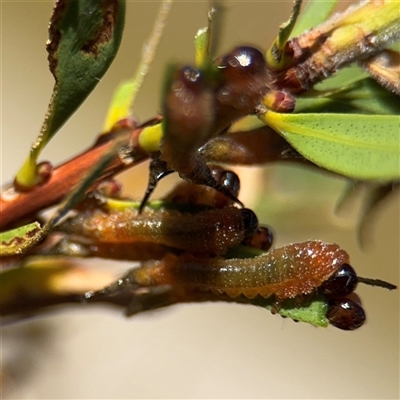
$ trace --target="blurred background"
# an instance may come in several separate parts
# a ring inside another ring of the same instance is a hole
[[[29,399],[142,398],[281,398],[399,399],[399,294],[381,289],[361,286],[357,289],[367,313],[368,323],[356,332],[344,332],[332,327],[325,329],[295,323],[255,307],[229,304],[181,305],[127,319],[118,310],[101,307],[74,306],[54,309],[44,316],[1,328],[1,398]],[[357,243],[355,228],[358,215],[358,205],[337,216],[333,211],[346,181],[296,166],[240,169],[243,200],[248,208],[254,207],[261,221],[274,227],[277,247],[286,243],[315,239],[338,243],[351,254],[352,264],[360,275],[399,283],[399,194],[393,194],[377,214],[368,247],[361,251]],[[1,184],[11,180],[26,156],[39,131],[53,86],[53,79],[48,70],[45,45],[52,2],[11,2],[1,1]],[[141,47],[151,30],[159,2],[128,2],[125,34],[117,59],[91,96],[46,148],[42,156],[56,164],[89,146],[101,129],[111,95],[118,83],[132,75],[140,56]],[[177,1],[174,5],[156,60],[138,98],[136,112],[140,121],[153,116],[160,110],[160,88],[166,63],[173,61],[192,63],[194,58],[193,36],[206,22],[208,3],[204,1]],[[220,54],[237,45],[248,44],[266,48],[290,13],[292,1],[226,1]],[[126,191],[134,196],[141,197],[147,180],[147,165],[143,165],[121,175]],[[172,185],[174,178],[162,181],[158,193]],[[110,260],[107,267],[114,268],[117,277],[122,266]]]

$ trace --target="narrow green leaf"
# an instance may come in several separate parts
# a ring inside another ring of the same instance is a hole
[[[308,95],[297,98],[295,113],[301,113],[311,112],[338,113],[368,114],[387,115],[400,115],[400,104],[399,97],[383,88],[377,82],[370,78],[365,78],[356,81],[350,84],[343,84],[337,89],[333,89],[325,91],[313,91]]]
[[[163,0],[160,6],[159,11],[154,23],[153,29],[148,40],[143,47],[140,62],[133,77],[121,83],[115,91],[109,107],[103,128],[103,132],[108,133],[116,123],[122,119],[133,117],[133,109],[137,96],[156,54],[157,49],[162,37],[172,4],[172,0]]]
[[[302,0],[295,0],[293,6],[292,13],[288,21],[283,24],[279,27],[279,33],[277,39],[278,47],[282,50],[285,46],[287,41],[290,36],[297,21],[297,19],[300,13],[301,3],[302,5]]]
[[[33,244],[37,242],[39,231],[40,233],[40,225],[38,222],[34,222],[5,232],[0,233],[0,256],[9,256],[14,255],[21,254],[28,248]]]
[[[333,75],[315,86],[316,89],[321,91],[336,90],[355,83],[359,81],[368,77],[368,73],[360,67],[353,64],[350,66],[342,69],[338,71]]]
[[[269,66],[273,69],[278,70],[288,66],[289,59],[285,53],[286,45],[292,31],[299,15],[302,2],[302,0],[295,0],[293,7],[292,12],[288,20],[279,27],[279,31],[278,35],[273,42],[266,54],[266,59]]]
[[[216,48],[220,33],[221,21],[221,16],[223,12],[223,9],[219,1],[212,1],[213,5],[208,13],[208,19],[206,27],[198,30],[194,38],[195,58],[195,63],[197,68],[207,68],[215,56]]]
[[[305,8],[302,12],[296,24],[291,33],[291,37],[295,37],[325,21],[329,16],[338,2],[338,0],[310,0],[307,4]]]
[[[49,106],[38,139],[31,149],[29,157],[19,172],[16,179],[20,185],[28,187],[35,185],[36,175],[36,162],[40,152],[52,137],[81,104],[95,87],[109,67],[116,55],[121,41],[125,16],[125,0],[78,0],[74,1],[58,0],[55,5],[49,27],[49,40],[47,44],[48,55],[50,69],[55,79],[55,84]]]
[[[196,67],[200,68],[206,64],[209,58],[210,40],[210,27],[209,25],[206,27],[198,30],[195,36],[194,42],[195,46],[195,63]]]
[[[131,116],[131,107],[134,93],[137,93],[138,85],[136,78],[134,78],[121,82],[115,90],[111,100],[105,121],[103,128],[103,132],[108,133],[115,124],[123,119]]]
[[[386,181],[400,179],[400,116],[386,115],[332,114],[281,114],[268,111],[260,117],[263,121],[282,135],[299,153],[312,162],[321,167],[342,175],[361,180],[381,180]]]
[[[49,221],[45,225],[43,229],[43,233],[46,234],[52,230],[52,229],[66,214],[69,211],[84,198],[85,193],[89,190],[93,183],[102,173],[107,166],[117,155],[123,146],[127,146],[131,135],[129,130],[126,130],[125,135],[121,133],[117,139],[111,143],[107,151],[100,158],[76,188],[65,198]]]
[[[20,254],[28,250],[48,235],[56,224],[77,204],[84,198],[84,196],[93,184],[94,181],[99,177],[110,162],[115,158],[122,147],[127,145],[131,136],[129,129],[123,134],[121,133],[115,141],[111,142],[108,149],[100,158],[84,178],[61,203],[49,221],[47,221],[43,228],[37,227],[37,228],[30,240],[26,240],[24,245],[20,247],[18,253]]]

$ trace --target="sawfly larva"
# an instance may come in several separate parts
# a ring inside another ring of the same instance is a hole
[[[232,297],[242,295],[250,299],[259,296],[266,298],[274,295],[277,301],[311,293],[328,281],[328,289],[334,287],[329,278],[343,266],[348,267],[349,255],[336,244],[328,244],[321,241],[308,241],[303,243],[291,244],[268,252],[260,256],[249,258],[221,259],[223,258],[199,259],[189,255],[176,256],[168,255],[162,260],[157,262],[143,263],[144,268],[134,271],[135,278],[139,284],[151,285],[166,284],[178,284],[219,293],[224,293]],[[342,295],[347,293],[337,290]]]

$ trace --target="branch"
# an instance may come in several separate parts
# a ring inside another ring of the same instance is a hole
[[[80,182],[90,169],[101,157],[107,150],[112,140],[121,135],[127,135],[126,130],[124,129],[112,133],[100,136],[98,141],[93,146],[82,153],[67,161],[54,169],[50,175],[49,179],[42,184],[34,187],[29,191],[20,191],[14,186],[4,189],[1,194],[0,199],[0,230],[4,230],[16,224],[20,220],[33,217],[39,212],[48,207],[55,205],[61,200]],[[138,138],[144,127],[151,125],[159,121],[159,117],[152,120],[131,131],[127,136],[127,151],[122,151],[106,169],[102,175],[97,179],[96,183],[112,176],[136,165],[149,157],[148,153],[144,152],[138,144]]]

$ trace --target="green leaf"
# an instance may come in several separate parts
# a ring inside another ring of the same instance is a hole
[[[198,30],[194,38],[195,58],[195,64],[197,68],[208,68],[215,55],[218,39],[220,35],[221,16],[223,9],[219,1],[212,1],[213,5],[208,13],[208,19],[206,27]]]
[[[316,89],[320,91],[336,90],[352,84],[368,77],[368,73],[358,66],[354,65],[349,66],[338,71],[332,76],[325,80],[315,86]]]
[[[383,88],[377,82],[370,78],[364,78],[349,84],[344,84],[338,89],[333,89],[326,91],[312,91],[311,95],[300,97],[296,100],[296,113],[317,112],[353,113],[362,114],[400,115],[400,104],[399,97]]]
[[[0,233],[0,256],[9,256],[13,255],[22,254],[26,249],[30,247],[38,241],[38,235],[40,231],[40,225],[38,222],[34,222],[5,232]]]
[[[326,316],[328,308],[328,303],[326,298],[322,296],[314,296],[310,301],[300,305],[296,305],[296,299],[290,299],[286,300],[281,304],[279,305],[279,309],[276,309],[275,301],[270,299],[259,299],[252,301],[252,304],[260,306],[272,311],[276,312],[281,316],[290,318],[296,321],[300,321],[306,323],[319,327],[326,327],[329,325],[329,321]]]
[[[42,231],[46,235],[66,214],[69,211],[84,198],[85,193],[87,193],[95,180],[99,177],[108,165],[118,154],[121,149],[128,144],[131,137],[131,134],[128,128],[124,134],[121,132],[117,139],[111,142],[107,150],[102,154],[100,158],[80,183],[62,202],[50,220],[45,225]]]
[[[290,62],[290,55],[289,57],[285,54],[286,46],[287,42],[295,24],[301,8],[302,0],[295,0],[293,7],[292,12],[288,20],[279,27],[279,31],[278,35],[273,42],[266,54],[266,58],[268,66],[275,70],[279,70],[287,67]]]
[[[121,41],[125,16],[125,0],[78,0],[74,1],[57,0],[50,22],[49,33],[50,38],[47,44],[49,67],[55,79],[55,85],[46,116],[42,126],[40,135],[31,150],[28,158],[16,177],[18,184],[27,187],[34,186],[36,179],[36,161],[41,151],[51,138],[82,103],[98,83],[111,64],[117,53]]]
[[[135,78],[134,78],[121,82],[115,90],[111,101],[109,107],[103,128],[103,132],[109,132],[116,123],[122,119],[130,117],[131,113],[132,97],[137,93],[139,84]]]
[[[133,109],[137,96],[156,54],[156,51],[162,37],[166,23],[172,4],[172,0],[163,0],[160,6],[159,11],[154,23],[153,29],[148,40],[143,47],[140,62],[133,77],[121,83],[115,91],[109,107],[103,128],[103,132],[108,133],[119,120],[133,117]]]
[[[203,67],[209,60],[209,55],[211,39],[210,40],[211,34],[210,25],[211,21],[211,17],[209,17],[209,23],[207,27],[198,30],[195,36],[194,42],[195,48],[195,64],[197,68]]]
[[[30,240],[26,239],[24,244],[17,248],[18,251],[10,254],[21,254],[31,248],[40,241],[44,239],[51,231],[58,222],[76,205],[83,199],[85,195],[90,189],[94,182],[102,173],[109,164],[118,154],[122,147],[127,146],[131,136],[130,130],[128,129],[123,133],[121,132],[117,139],[111,142],[108,148],[100,157],[85,177],[68,195],[61,203],[53,215],[41,229],[39,225],[33,233],[26,233],[30,235]],[[7,246],[7,239],[11,236],[6,236],[6,238],[4,246]],[[3,238],[2,240],[2,247],[3,245]],[[9,234],[7,232],[3,234]],[[5,248],[6,251],[10,251]]]
[[[330,114],[283,114],[267,111],[261,118],[265,123],[279,133],[303,156],[320,167],[351,178],[363,180],[379,180],[386,181],[400,179],[400,117],[389,115]]]
[[[325,21],[329,16],[338,2],[338,0],[310,0],[307,4],[305,9],[302,12],[294,28],[291,33],[291,37],[295,37]]]

